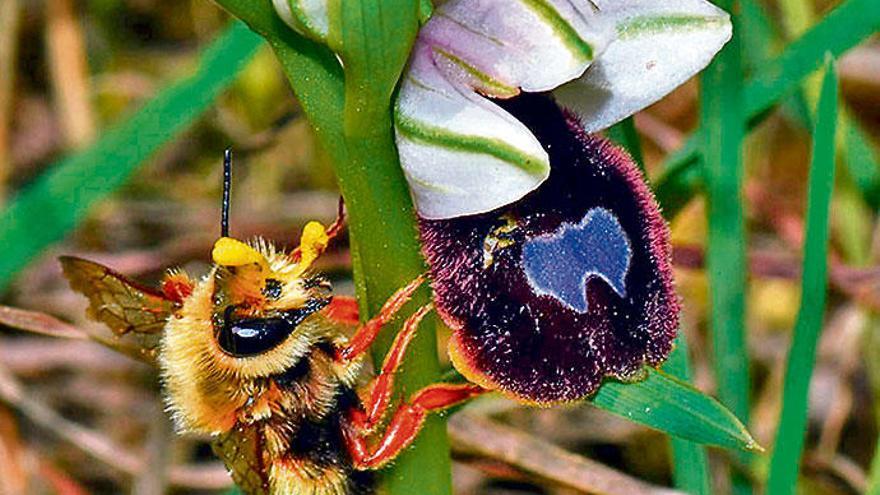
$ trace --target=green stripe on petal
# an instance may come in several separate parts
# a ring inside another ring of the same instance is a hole
[[[330,0],[272,0],[275,10],[284,22],[300,34],[320,42],[326,43],[328,41],[329,27],[328,13]]]
[[[614,25],[617,37],[593,64],[593,68],[578,79],[554,90],[554,95],[559,103],[579,116],[586,131],[597,132],[652,104],[704,68],[731,37],[731,25],[728,14],[705,0],[591,0],[597,5],[604,20]]]
[[[723,27],[727,21],[722,18],[713,18],[702,16],[682,15],[658,16],[642,16],[631,18],[620,24],[616,27],[619,38],[622,39],[640,36],[662,32],[667,30],[684,31],[690,29],[704,29],[714,27]]]
[[[582,39],[576,30],[559,13],[556,9],[545,0],[520,0],[522,4],[526,6],[544,20],[547,24],[551,26],[557,35],[569,49],[572,53],[586,61],[593,61],[594,53],[594,49],[589,43]]]
[[[289,2],[293,16],[296,23],[301,26],[303,30],[317,37],[322,37],[320,31],[314,22],[311,20],[302,7],[302,2],[298,0],[291,0]]]
[[[457,151],[488,155],[508,163],[532,175],[539,176],[546,174],[547,166],[544,158],[529,155],[501,140],[469,135],[461,135],[439,127],[428,125],[411,118],[402,115],[398,112],[395,116],[396,131],[401,135],[414,141],[420,141],[426,144],[433,145]]]
[[[501,82],[475,67],[456,55],[448,51],[441,48],[435,47],[434,51],[453,64],[460,68],[478,84],[475,85],[493,96],[501,98],[507,98],[515,96],[519,93],[519,89]]]

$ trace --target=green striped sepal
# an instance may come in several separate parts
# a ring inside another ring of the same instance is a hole
[[[604,50],[613,33],[585,0],[453,0],[441,5],[421,31],[402,82],[395,110],[396,137],[402,164],[421,217],[436,219],[485,212],[515,201],[534,189],[548,177],[550,166],[547,153],[527,128],[489,98],[511,98],[521,91],[547,91],[582,75],[597,55]]]
[[[552,92],[558,103],[578,116],[588,133],[602,130],[656,101],[705,67],[732,35],[728,14],[704,0],[448,0],[437,8],[432,18],[421,30],[402,81],[395,109],[395,130],[402,163],[420,215],[429,219],[450,218],[489,211],[516,201],[538,187],[549,175],[548,155],[527,128],[491,100],[513,98],[521,92]],[[338,55],[342,50],[340,21],[342,0],[272,0],[278,15],[297,32],[329,46]]]
[[[589,132],[601,130],[654,102],[703,68],[731,36],[728,14],[702,0],[451,0],[439,7],[421,31],[402,81],[395,109],[396,137],[401,159],[420,216],[429,219],[444,219],[486,212],[514,202],[538,187],[548,177],[550,166],[547,155],[530,131],[492,100],[512,98],[521,92],[552,92],[558,103],[575,113]]]
[[[586,131],[595,132],[608,127],[654,103],[704,68],[731,36],[731,23],[726,12],[703,0],[593,0],[600,10],[603,19],[614,25],[617,38],[583,76],[555,90],[554,95],[559,103],[579,116]]]

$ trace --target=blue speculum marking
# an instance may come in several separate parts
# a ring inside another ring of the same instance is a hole
[[[567,306],[581,313],[587,313],[586,283],[592,277],[598,277],[605,281],[621,298],[626,296],[625,280],[630,266],[632,251],[628,237],[614,214],[606,209],[597,207],[589,210],[579,224],[562,224],[554,233],[533,238],[524,244],[522,253],[525,273],[535,294],[552,296]]]

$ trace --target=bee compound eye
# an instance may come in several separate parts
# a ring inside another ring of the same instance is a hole
[[[224,313],[223,324],[218,336],[218,342],[222,350],[235,357],[247,357],[262,354],[274,348],[283,342],[291,333],[296,326],[288,320],[280,317],[262,318],[235,318],[229,307]]]

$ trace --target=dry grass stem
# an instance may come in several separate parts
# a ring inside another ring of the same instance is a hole
[[[679,149],[683,145],[685,137],[682,132],[671,125],[657,118],[647,111],[634,116],[635,125],[637,130],[654,144],[662,151],[667,154]]]
[[[538,438],[479,416],[464,412],[452,417],[449,422],[449,432],[453,445],[453,452],[457,455],[490,459],[502,462],[519,470],[557,485],[596,495],[682,495],[679,491],[651,485],[601,464],[565,450]]]
[[[10,136],[11,116],[13,108],[19,28],[21,14],[19,0],[3,0],[0,4],[0,205],[5,202],[7,182],[10,175],[12,163],[10,149]]]
[[[880,310],[880,266],[863,267],[853,267],[831,260],[829,273],[830,285],[845,295],[873,310]],[[780,251],[754,250],[749,254],[750,271],[753,276],[797,280],[800,276],[800,258],[794,254]],[[704,251],[700,246],[679,245],[674,247],[673,262],[677,267],[693,269],[702,269],[704,264]]]
[[[45,313],[20,309],[6,306],[0,306],[0,324],[30,332],[54,337],[70,339],[88,339],[89,335],[74,326]]]
[[[49,68],[55,103],[65,141],[69,147],[78,148],[92,141],[95,134],[95,121],[91,104],[91,96],[87,57],[83,32],[76,14],[73,0],[47,0],[47,14],[46,39]]]
[[[108,438],[63,417],[45,404],[28,395],[16,378],[4,367],[0,365],[0,400],[17,409],[35,423],[99,461],[130,476],[137,478],[150,468],[145,460],[116,444]],[[231,481],[223,465],[217,462],[202,466],[175,466],[170,468],[168,475],[169,482],[174,486],[202,489],[218,489],[230,485]]]

